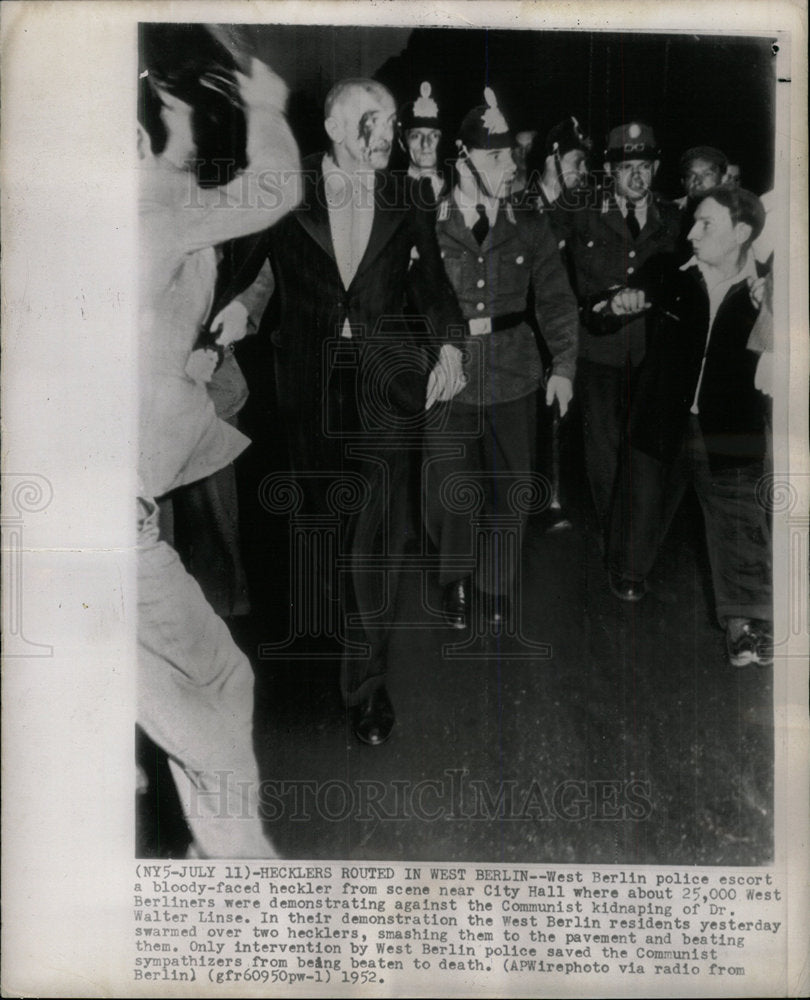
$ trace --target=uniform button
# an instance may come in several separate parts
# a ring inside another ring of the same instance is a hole
[[[588,248],[592,248],[594,246],[594,242],[595,241],[591,240],[586,243]]]
[[[634,273],[635,269],[635,268],[631,266],[627,268],[627,273],[628,275]]]
[[[479,302],[478,304],[477,302],[476,309],[479,311],[483,311],[485,307],[484,303],[483,302]]]
[[[516,258],[516,263],[521,265],[524,261],[524,257],[521,255]]]
[[[478,263],[482,263],[484,262],[484,258],[481,256],[479,256],[478,259]]]
[[[444,259],[445,257],[445,252],[443,251],[441,251],[441,258]]]
[[[477,282],[477,287],[479,288],[483,288],[485,284],[485,283],[484,279],[479,279]]]
[[[636,255],[636,251],[632,250],[631,250],[628,255],[630,258],[634,258]]]

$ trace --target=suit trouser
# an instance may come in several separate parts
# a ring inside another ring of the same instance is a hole
[[[364,464],[363,474],[369,486],[369,502],[347,522],[346,533],[350,571],[344,575],[342,598],[345,646],[341,666],[341,689],[346,705],[358,704],[385,683],[388,649],[395,612],[402,558],[407,532],[407,494],[409,487],[409,455],[405,452],[392,450],[380,454],[378,462]],[[368,656],[357,656],[351,648],[360,642],[369,646]]]
[[[698,419],[692,416],[680,453],[672,464],[665,464],[630,446],[623,452],[618,486],[612,514],[608,557],[611,568],[620,576],[637,581],[647,578],[652,569],[661,545],[689,482],[693,484],[703,512],[717,616],[721,626],[729,616],[772,620],[772,560],[768,513],[756,494],[764,471],[763,462],[757,461],[734,467],[711,469]]]
[[[537,426],[537,392],[519,399],[484,407],[476,407],[453,401],[435,405],[447,408],[446,419],[433,425],[442,428],[426,430],[424,447],[425,513],[427,529],[440,555],[439,583],[443,586],[475,573],[477,587],[487,593],[504,593],[518,572],[517,560],[501,560],[501,564],[488,567],[475,564],[472,518],[476,515],[454,503],[454,495],[464,501],[464,482],[483,489],[483,506],[478,513],[493,519],[495,528],[501,518],[513,525],[517,519],[520,540],[528,515],[509,504],[510,477],[534,474]],[[448,457],[447,450],[454,447],[461,452]],[[467,561],[469,570],[459,569]]]
[[[227,628],[206,601],[199,586],[183,567],[177,553],[158,537],[157,506],[152,500],[139,499],[138,552],[138,722],[151,739],[166,751],[184,812],[200,856],[214,858],[271,857],[276,855],[263,832],[259,811],[259,774],[252,745],[253,675],[249,662],[235,644]]]
[[[635,370],[629,363],[619,367],[615,367],[580,359],[577,368],[577,392],[582,410],[585,466],[600,530],[607,533],[623,434],[626,428],[630,397],[630,389]]]
[[[246,615],[250,612],[247,579],[240,550],[237,488],[235,468],[231,463],[210,476],[177,489],[160,501],[160,523],[162,536],[178,551],[186,568],[197,581],[216,614],[222,617]]]

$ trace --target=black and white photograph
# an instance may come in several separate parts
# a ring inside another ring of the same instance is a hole
[[[139,578],[139,724],[142,734],[141,844],[144,856],[277,857],[759,865],[773,858],[772,555],[773,270],[780,265],[772,222],[777,38],[512,30],[146,23],[140,26],[138,107],[143,169],[140,217],[143,357],[139,460],[144,576]],[[163,804],[145,786],[163,751],[178,782],[180,815],[199,814],[171,843]],[[259,791],[244,805],[222,775],[237,786]],[[255,829],[229,816],[255,812]]]
[[[8,995],[111,995],[498,995],[801,996],[806,890],[808,608],[806,29],[794,6],[720,5],[715,17],[667,2],[635,19],[617,5],[328,3],[50,4],[52,22],[21,1],[3,11],[3,392],[4,772],[4,953],[12,959]],[[59,971],[32,966],[31,929],[50,926],[58,909],[65,924]]]

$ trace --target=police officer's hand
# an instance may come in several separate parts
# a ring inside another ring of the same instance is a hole
[[[640,289],[622,288],[613,295],[609,302],[609,309],[616,316],[634,315],[644,311],[649,308],[650,304],[646,299],[644,291]]]
[[[247,333],[248,309],[239,301],[235,299],[218,313],[211,325],[212,331],[219,334],[216,339],[216,343],[223,346],[227,346],[244,338]]]
[[[445,402],[450,400],[466,386],[467,378],[463,371],[461,350],[452,345],[446,344],[441,347],[439,358],[429,376],[426,395],[425,410],[429,409],[435,402]]]
[[[568,406],[573,396],[573,389],[571,380],[565,376],[555,375],[551,375],[548,380],[546,391],[546,404],[551,406],[556,399],[558,403],[561,418],[567,412]]]

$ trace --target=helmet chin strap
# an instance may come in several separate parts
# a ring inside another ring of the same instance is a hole
[[[565,187],[563,177],[563,173],[561,163],[561,159],[559,151],[559,145],[555,143],[554,157],[554,161],[557,179],[561,193]]]
[[[489,189],[480,173],[475,166],[465,145],[461,145],[460,149],[474,182],[479,191],[485,196],[493,200],[499,200]]]

